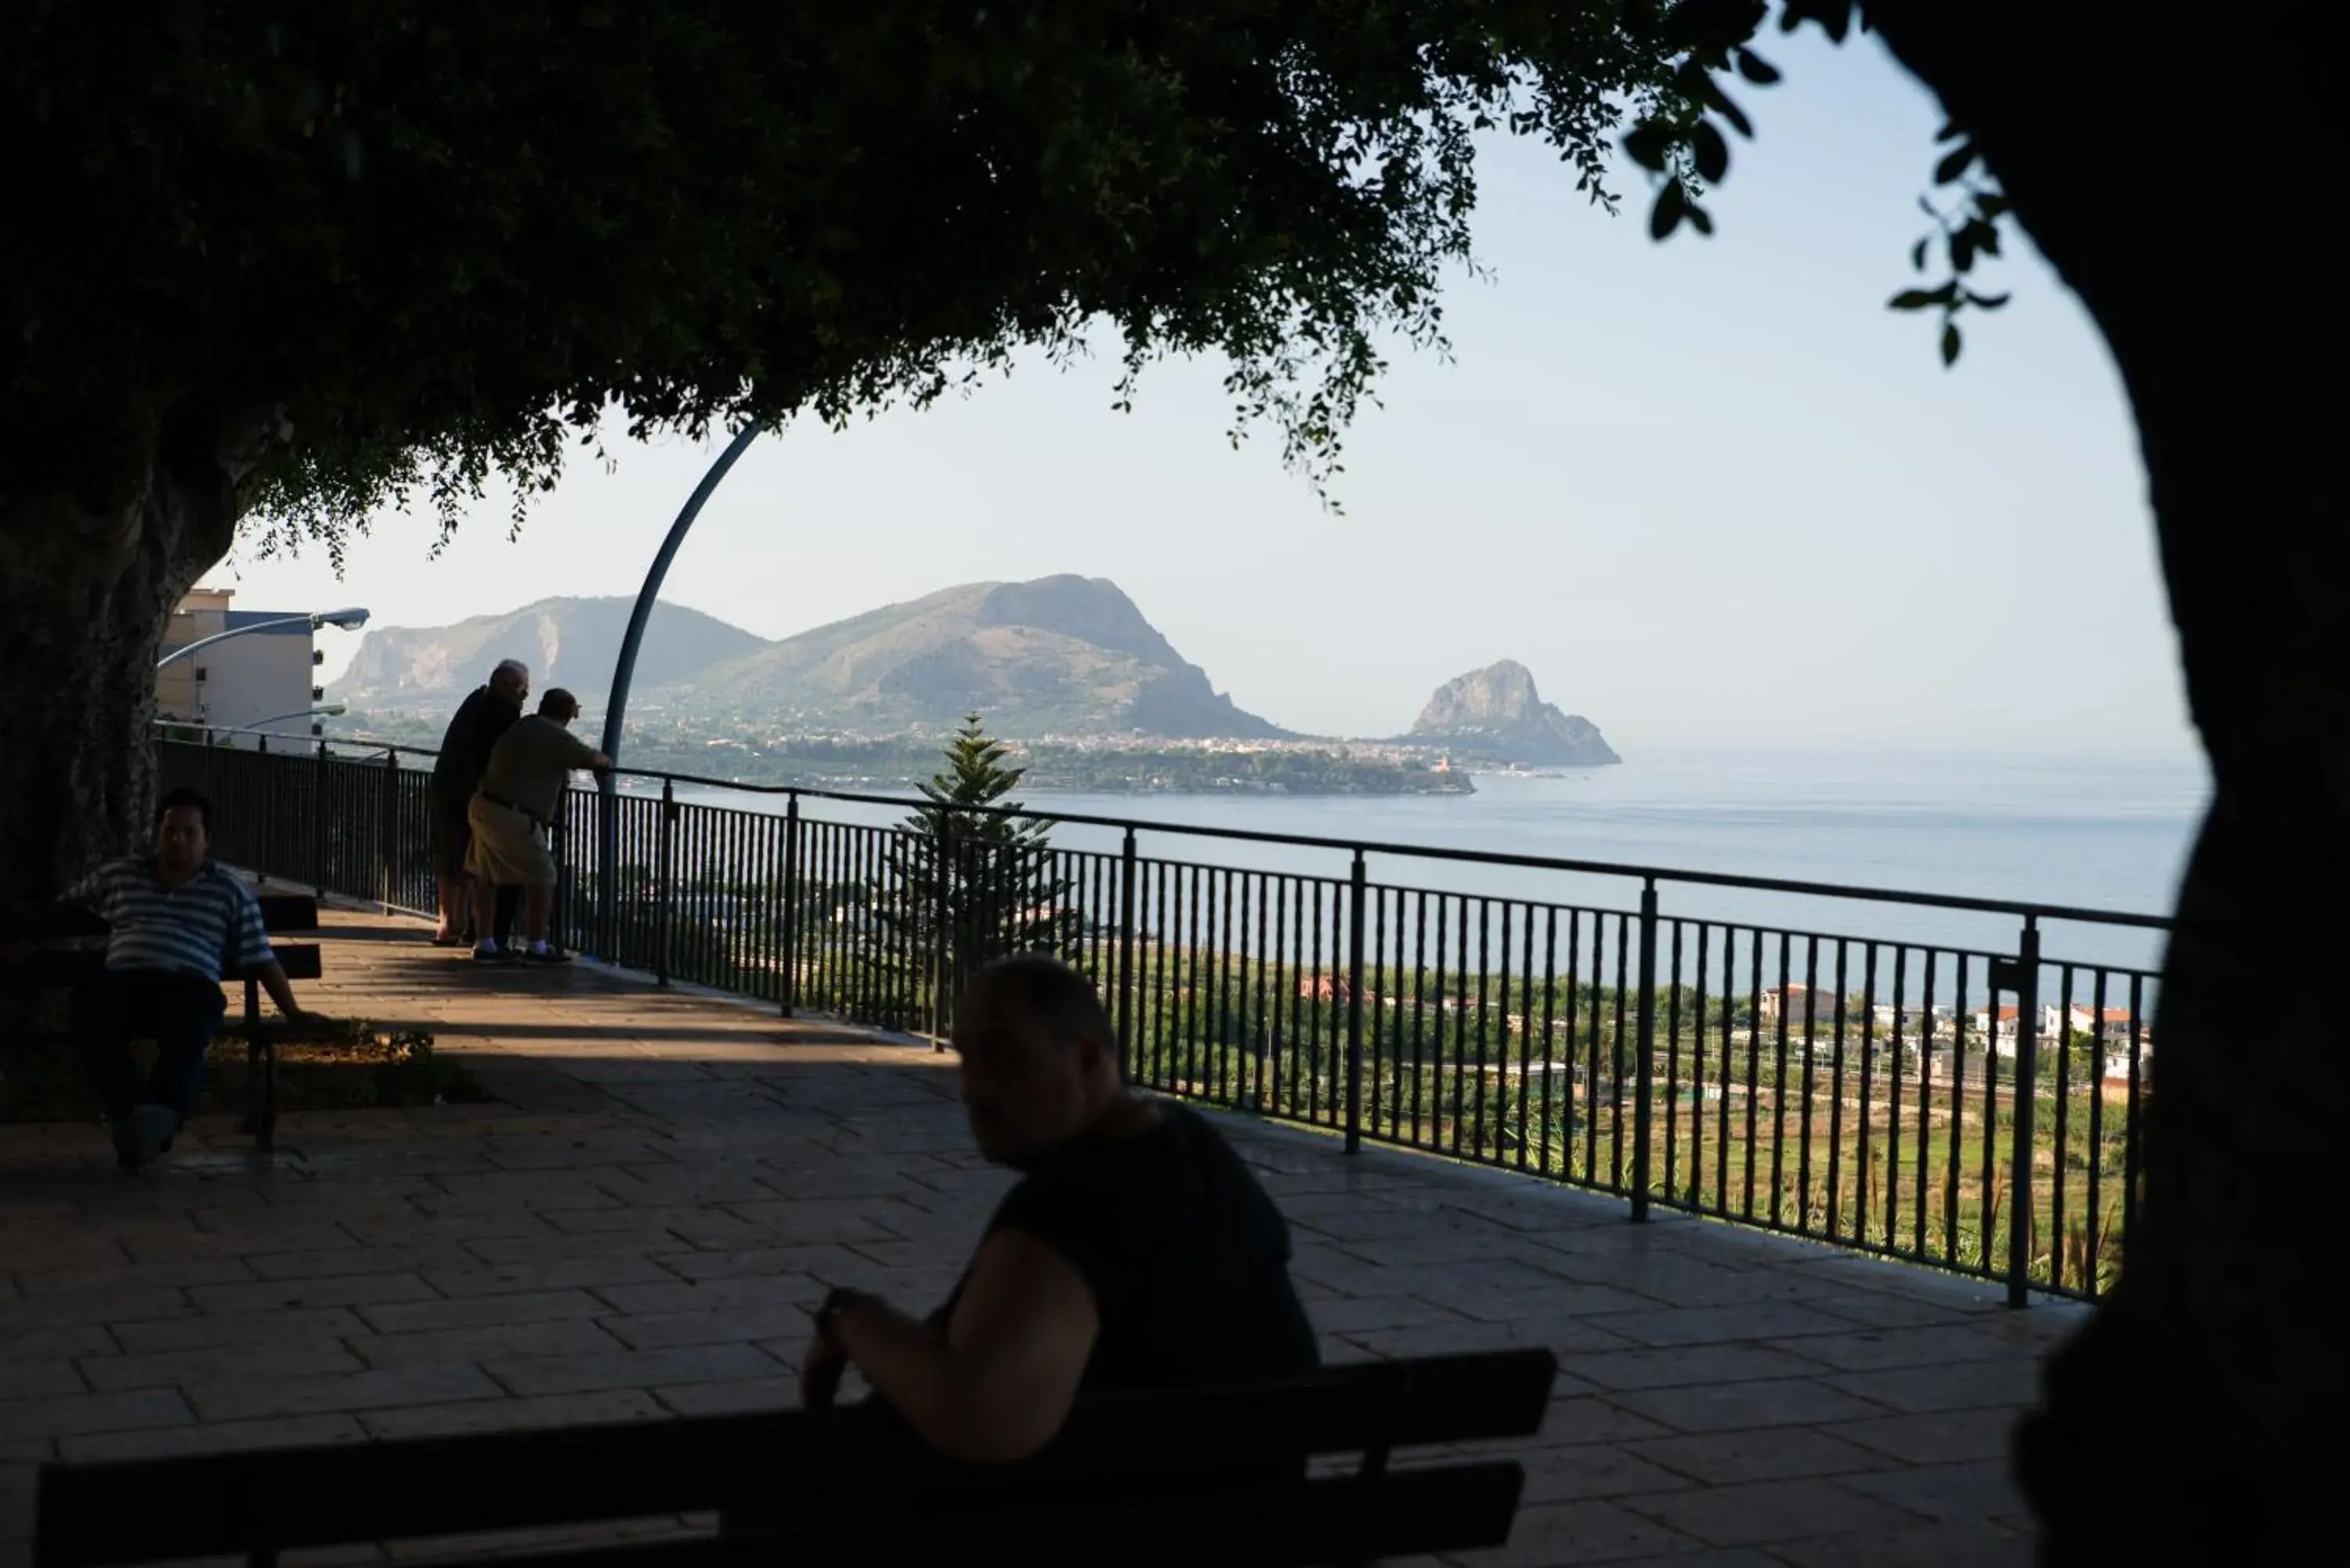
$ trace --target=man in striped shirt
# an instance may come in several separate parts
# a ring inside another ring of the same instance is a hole
[[[167,793],[157,810],[154,855],[109,862],[88,876],[67,897],[108,921],[109,931],[104,971],[77,990],[73,1008],[75,1034],[109,1116],[121,1164],[135,1170],[168,1147],[200,1089],[205,1053],[226,1012],[221,981],[233,968],[254,971],[288,1021],[313,1025],[320,1021],[301,1008],[273,951],[256,898],[242,880],[209,858],[209,804],[193,790]],[[154,1038],[160,1050],[151,1078],[143,1090],[135,1085],[129,1046],[133,1038]]]

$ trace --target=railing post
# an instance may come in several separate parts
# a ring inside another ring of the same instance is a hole
[[[2041,937],[2034,916],[2026,916],[2012,978],[2018,1000],[2014,1068],[2011,1079],[2012,1149],[2010,1181],[2007,1303],[2012,1309],[2027,1306],[2033,1215],[2033,1188],[2036,1085],[2037,1002]],[[1994,993],[1991,1010],[1991,1061],[1995,1064],[1997,1051],[1997,1010]],[[1995,1092],[1986,1083],[1987,1115],[1996,1115]]]
[[[574,878],[567,854],[567,822],[572,791],[567,782],[556,795],[556,818],[550,828],[550,851],[557,873],[550,907],[548,939],[554,946],[575,951],[578,945],[571,935],[571,907]]]
[[[1125,829],[1121,851],[1119,891],[1119,948],[1116,1012],[1118,1059],[1122,1075],[1130,1070],[1132,1056],[1131,1023],[1133,1004],[1133,975],[1135,954],[1137,882],[1139,868],[1136,829],[1129,826]]]
[[[657,867],[658,903],[655,911],[654,972],[657,984],[665,987],[670,983],[670,943],[672,927],[675,822],[678,815],[672,781],[664,776],[661,794]]]
[[[1645,881],[1639,906],[1638,993],[1637,1010],[1635,1129],[1631,1218],[1636,1222],[1645,1222],[1648,1216],[1651,1174],[1653,1058],[1656,1005],[1656,966],[1658,927],[1658,892],[1652,877]]]
[[[952,977],[951,889],[958,867],[952,863],[957,851],[951,816],[943,820],[933,855],[935,879],[931,902],[934,929],[931,1028],[935,1052],[942,1052],[949,1029]]]
[[[316,897],[323,898],[327,891],[326,873],[328,822],[326,797],[328,764],[327,742],[321,738],[316,748],[311,794],[311,880]]]
[[[380,903],[384,913],[390,915],[399,886],[400,847],[398,837],[400,823],[400,784],[398,752],[388,749],[384,760],[386,764],[380,786],[381,790],[380,861]]]
[[[1345,1151],[1351,1156],[1359,1153],[1361,1139],[1361,1098],[1363,1039],[1366,911],[1367,884],[1366,855],[1359,846],[1353,854],[1349,886],[1346,1117]]]
[[[787,1018],[794,1016],[796,1006],[800,902],[800,802],[795,789],[787,794],[781,932],[781,974],[778,983],[780,1014]]]

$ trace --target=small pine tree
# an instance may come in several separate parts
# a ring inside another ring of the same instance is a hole
[[[1058,946],[1067,917],[1059,906],[1066,884],[1055,875],[1046,824],[1019,814],[1021,803],[1010,798],[1025,770],[1007,764],[1005,746],[987,734],[983,717],[974,711],[946,744],[944,768],[918,787],[927,802],[904,821],[884,870],[873,886],[873,904],[880,920],[897,929],[914,987],[935,986],[940,1000],[951,999],[976,969],[998,956]]]

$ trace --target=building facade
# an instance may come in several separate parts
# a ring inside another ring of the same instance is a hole
[[[207,638],[280,619],[292,622],[230,639],[157,671],[157,716],[169,722],[211,732],[218,742],[251,748],[266,737],[273,747],[305,744],[317,731],[308,713],[320,699],[313,630],[300,613],[233,608],[233,589],[192,589],[175,609],[161,647],[164,654]]]

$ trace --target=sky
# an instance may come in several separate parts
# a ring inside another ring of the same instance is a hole
[[[1035,361],[958,400],[829,430],[812,421],[756,442],[707,507],[670,574],[664,597],[775,638],[962,582],[1074,572],[1116,580],[1166,637],[1244,708],[1305,732],[1372,735],[1401,731],[1440,681],[1503,657],[1527,664],[1545,698],[1596,722],[1617,749],[1787,745],[2180,760],[2193,752],[2130,415],[2108,356],[2079,305],[2019,235],[1982,283],[2014,296],[1999,316],[1973,315],[1959,367],[1939,367],[1933,319],[1883,308],[1908,271],[1941,115],[1871,38],[1837,49],[1809,33],[1768,41],[1785,82],[1742,93],[1759,140],[1735,143],[1712,238],[1648,239],[1646,184],[1627,165],[1620,216],[1594,210],[1540,145],[1495,140],[1482,162],[1477,249],[1489,277],[1455,276],[1446,296],[1450,358],[1399,347],[1378,397],[1352,430],[1336,514],[1281,463],[1272,431],[1233,449],[1217,363],[1168,362],[1148,375],[1133,413],[1113,411],[1114,353],[1062,372]],[[513,542],[494,494],[436,560],[430,515],[382,517],[336,578],[322,551],[263,561],[244,546],[207,579],[255,609],[369,606],[378,625],[435,626],[557,595],[634,595],[660,538],[716,449],[675,439],[614,448],[614,469],[578,464]],[[321,631],[330,675],[357,639]]]

